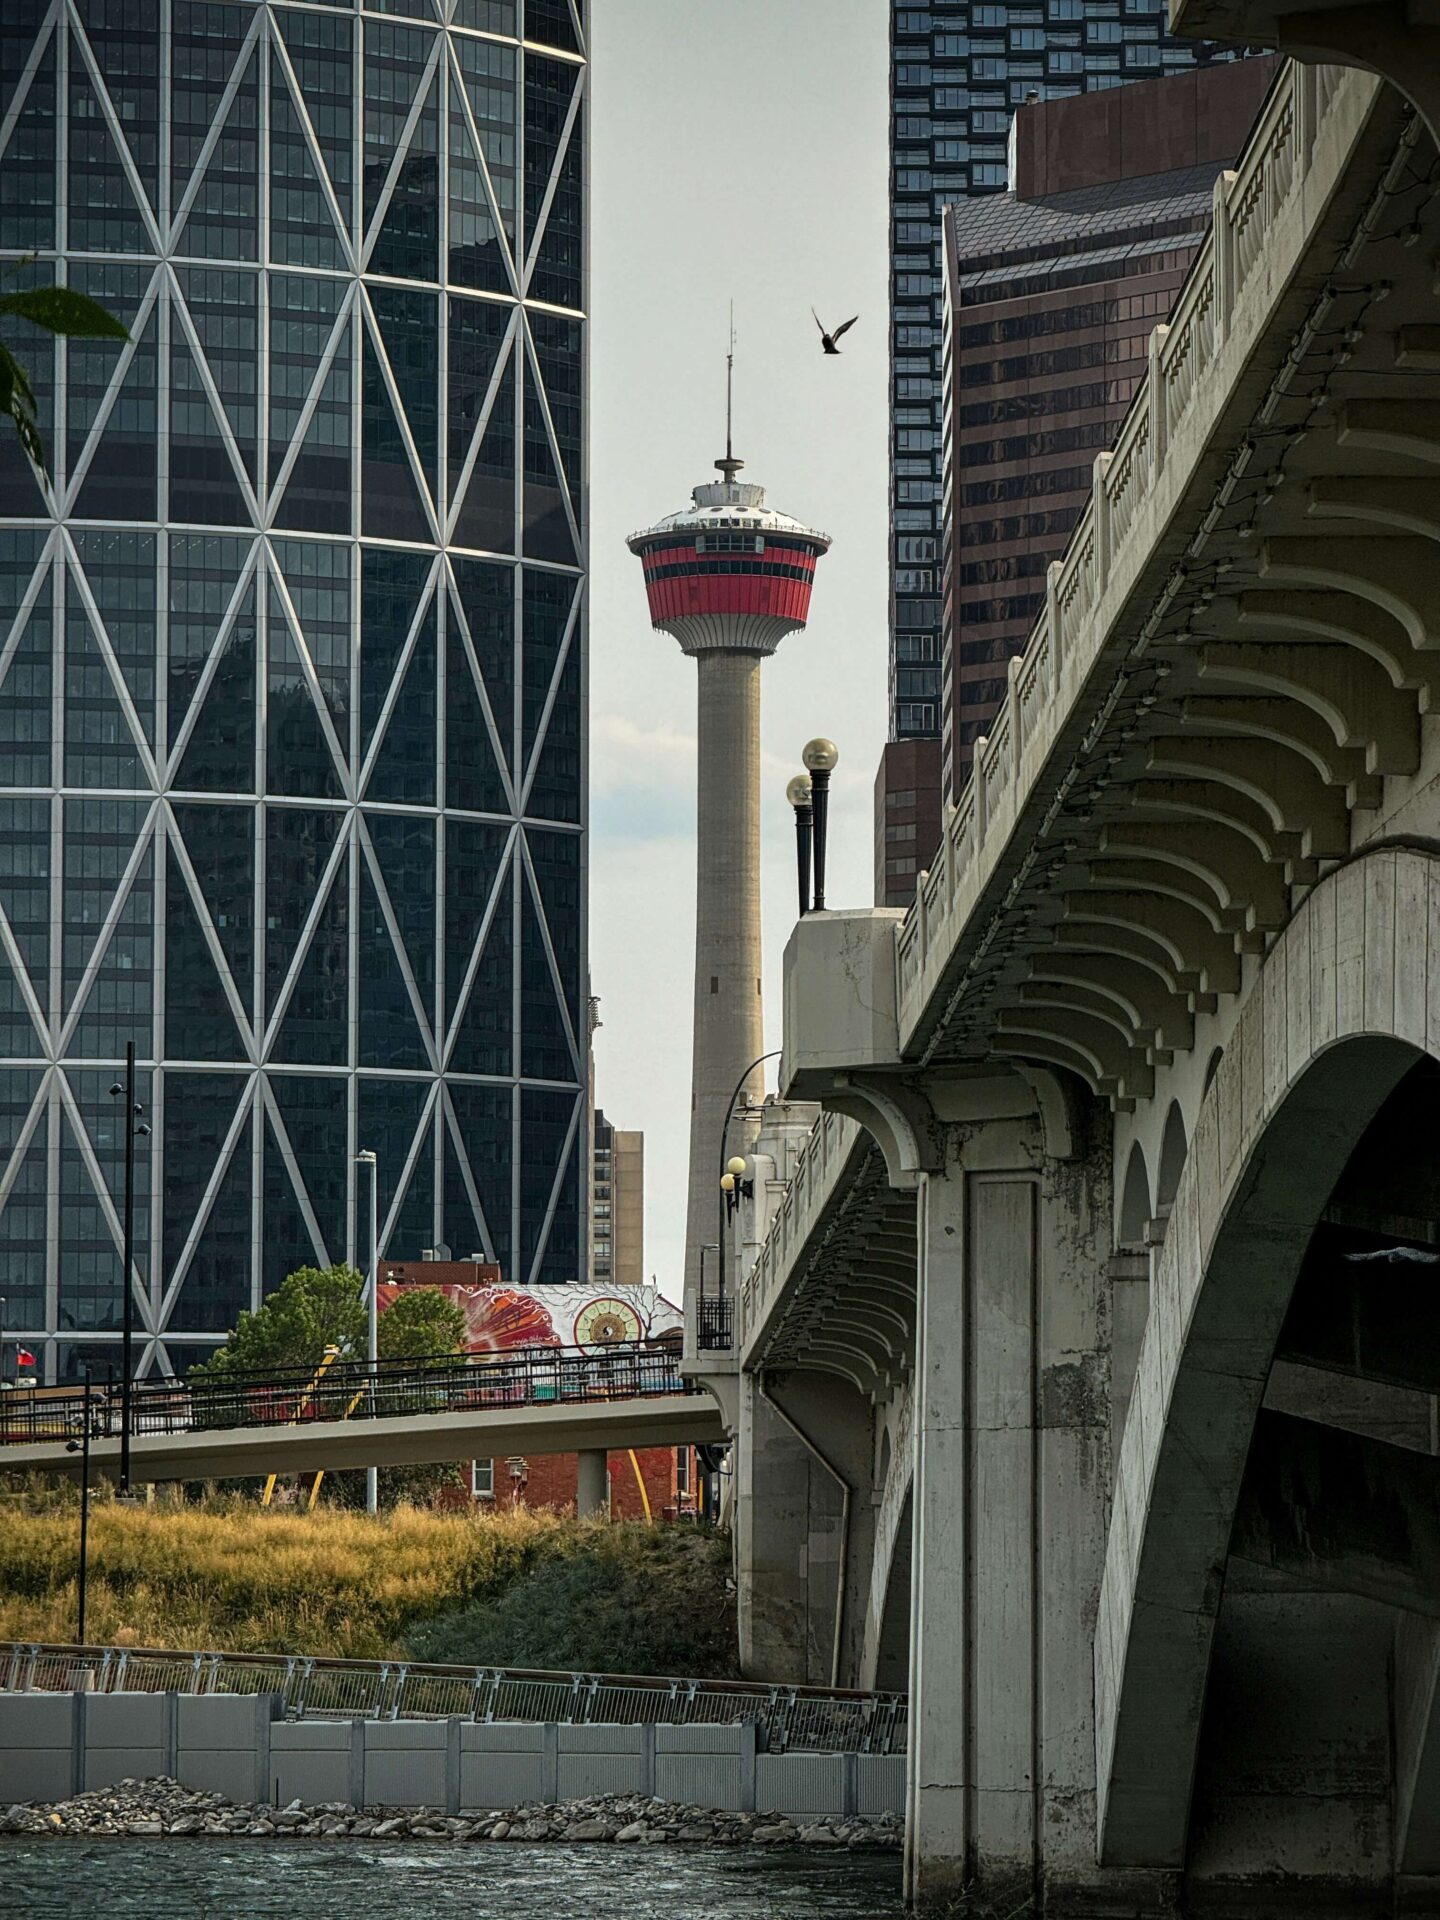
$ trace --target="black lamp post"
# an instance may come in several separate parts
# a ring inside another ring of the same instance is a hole
[[[793,777],[787,785],[786,795],[795,813],[797,841],[797,863],[799,916],[804,917],[810,909],[811,855],[813,824],[812,783],[810,775],[803,773]]]
[[[775,1050],[758,1057],[747,1066],[737,1083],[726,1108],[720,1144],[720,1157],[722,1169],[718,1223],[719,1272],[718,1295],[723,1298],[726,1292],[725,1253],[726,1225],[729,1214],[733,1209],[725,1183],[728,1172],[726,1152],[728,1140],[728,1130],[735,1106],[746,1081],[755,1069],[768,1060],[779,1057],[781,1050]]]
[[[150,1134],[150,1126],[137,1120],[143,1109],[135,1097],[135,1046],[133,1041],[126,1043],[125,1080],[111,1085],[111,1097],[123,1096],[125,1105],[125,1140],[123,1218],[121,1429],[119,1492],[122,1497],[130,1493],[130,1458],[132,1423],[134,1304],[132,1285],[135,1139]]]
[[[88,1534],[90,1503],[90,1472],[92,1425],[92,1373],[87,1363],[84,1373],[84,1385],[82,1438],[78,1441],[71,1439],[66,1442],[67,1452],[81,1451],[81,1507],[79,1547],[77,1644],[83,1647],[86,1643],[88,1570]]]
[[[826,833],[830,774],[838,762],[838,749],[832,741],[818,736],[809,742],[803,750],[802,759],[811,777],[811,802],[813,813],[813,836],[815,881],[813,907],[815,911],[825,910],[825,894]]]

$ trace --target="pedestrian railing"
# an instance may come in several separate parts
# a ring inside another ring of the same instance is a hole
[[[728,1351],[733,1346],[734,1332],[734,1304],[731,1295],[700,1297],[696,1303],[697,1348],[702,1351]]]
[[[0,1691],[174,1692],[194,1695],[277,1694],[287,1718],[437,1718],[577,1724],[757,1724],[767,1751],[903,1753],[907,1738],[907,1700],[903,1695],[720,1681],[470,1667],[396,1661],[367,1662],[280,1655],[252,1655],[0,1642]]]
[[[312,1366],[273,1372],[194,1373],[188,1381],[166,1379],[135,1382],[132,1391],[132,1435],[164,1435],[204,1430],[461,1412],[550,1403],[602,1402],[700,1392],[678,1372],[678,1354],[666,1348],[591,1348],[533,1347],[414,1361],[338,1361],[320,1375]],[[0,1396],[0,1444],[80,1437],[85,1422],[86,1396],[81,1390],[13,1389]],[[89,1401],[92,1438],[118,1435],[121,1424],[121,1387],[113,1381],[92,1384]]]

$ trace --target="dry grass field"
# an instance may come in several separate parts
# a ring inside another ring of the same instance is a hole
[[[474,1656],[505,1664],[592,1667],[708,1673],[732,1670],[730,1607],[724,1592],[729,1555],[724,1539],[694,1530],[585,1522],[551,1512],[443,1512],[400,1507],[375,1518],[342,1509],[267,1510],[237,1495],[189,1505],[160,1499],[152,1506],[122,1507],[102,1498],[91,1509],[88,1637],[92,1642],[371,1658],[401,1653],[466,1659],[472,1642],[483,1650]],[[0,1640],[73,1641],[76,1629],[78,1501],[21,1495],[0,1498]]]

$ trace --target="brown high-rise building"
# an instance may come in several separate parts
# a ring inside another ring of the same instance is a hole
[[[968,778],[974,750],[1006,693],[1008,660],[1022,650],[1045,598],[1047,566],[1060,557],[1091,491],[1094,458],[1112,444],[1145,371],[1149,336],[1171,309],[1211,217],[1214,180],[1239,152],[1277,67],[1269,58],[1202,67],[1151,81],[1021,107],[1013,124],[1009,191],[962,200],[944,213],[945,333],[943,511],[943,797],[956,797]],[[917,867],[929,866],[934,844],[915,848]],[[882,862],[883,819],[877,817],[877,883]]]
[[[591,1217],[591,1282],[597,1287],[641,1287],[644,1283],[644,1133],[613,1128],[601,1109],[595,1109]]]
[[[891,739],[884,745],[874,788],[875,849],[875,905],[906,907],[914,897],[918,871],[928,866],[939,837],[942,814],[942,741],[937,737]]]

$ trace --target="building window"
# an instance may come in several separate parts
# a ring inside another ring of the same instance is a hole
[[[691,1453],[689,1448],[683,1446],[676,1449],[675,1466],[677,1495],[688,1496],[691,1485]]]
[[[495,1492],[494,1485],[494,1458],[472,1460],[471,1485],[472,1497],[477,1500],[493,1500]]]

